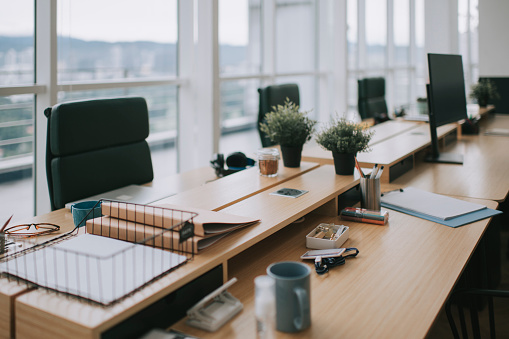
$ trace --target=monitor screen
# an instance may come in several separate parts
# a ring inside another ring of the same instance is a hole
[[[428,59],[429,79],[430,83],[429,87],[430,105],[431,113],[434,117],[435,126],[437,127],[467,118],[467,109],[465,87],[462,60],[461,55],[428,54]]]

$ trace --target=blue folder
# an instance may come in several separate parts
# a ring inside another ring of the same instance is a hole
[[[441,219],[417,212],[408,210],[407,209],[386,204],[382,202],[381,205],[384,207],[396,210],[400,212],[415,216],[451,227],[457,227],[471,223],[480,220],[491,217],[498,214],[502,214],[502,211],[486,208],[453,218],[446,220]]]

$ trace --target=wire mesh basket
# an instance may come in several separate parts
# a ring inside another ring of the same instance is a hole
[[[102,305],[109,306],[123,299],[183,265],[193,258],[195,250],[193,219],[197,213],[155,206],[151,206],[110,200],[100,200],[95,207],[100,207],[101,216],[91,219],[94,208],[87,214],[74,230],[43,243],[8,253],[1,259],[0,270],[6,275],[31,285],[54,291]]]

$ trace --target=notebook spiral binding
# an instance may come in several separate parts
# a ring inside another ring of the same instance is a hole
[[[30,238],[0,258],[0,268],[2,275],[22,283],[26,283],[29,288],[37,287],[101,306],[111,306],[121,301],[182,266],[194,257],[194,231],[193,220],[197,213],[156,206],[144,205],[111,200],[100,200],[96,206],[101,206],[102,216],[90,219],[93,208],[85,218],[87,226],[75,227],[72,231],[59,235],[55,235],[49,240],[37,244]],[[85,239],[93,246],[100,246],[94,254],[72,246],[78,241],[83,245]],[[100,247],[103,243],[108,245]]]

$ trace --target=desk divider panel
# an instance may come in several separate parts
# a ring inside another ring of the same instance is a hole
[[[297,168],[284,167],[281,160],[277,177],[264,177],[259,175],[257,167],[250,168],[227,176],[198,187],[180,193],[156,202],[157,205],[168,204],[173,204],[181,206],[190,206],[203,209],[218,211],[224,208],[270,188],[292,179],[317,168],[320,164],[308,162],[301,162],[301,166]]]

